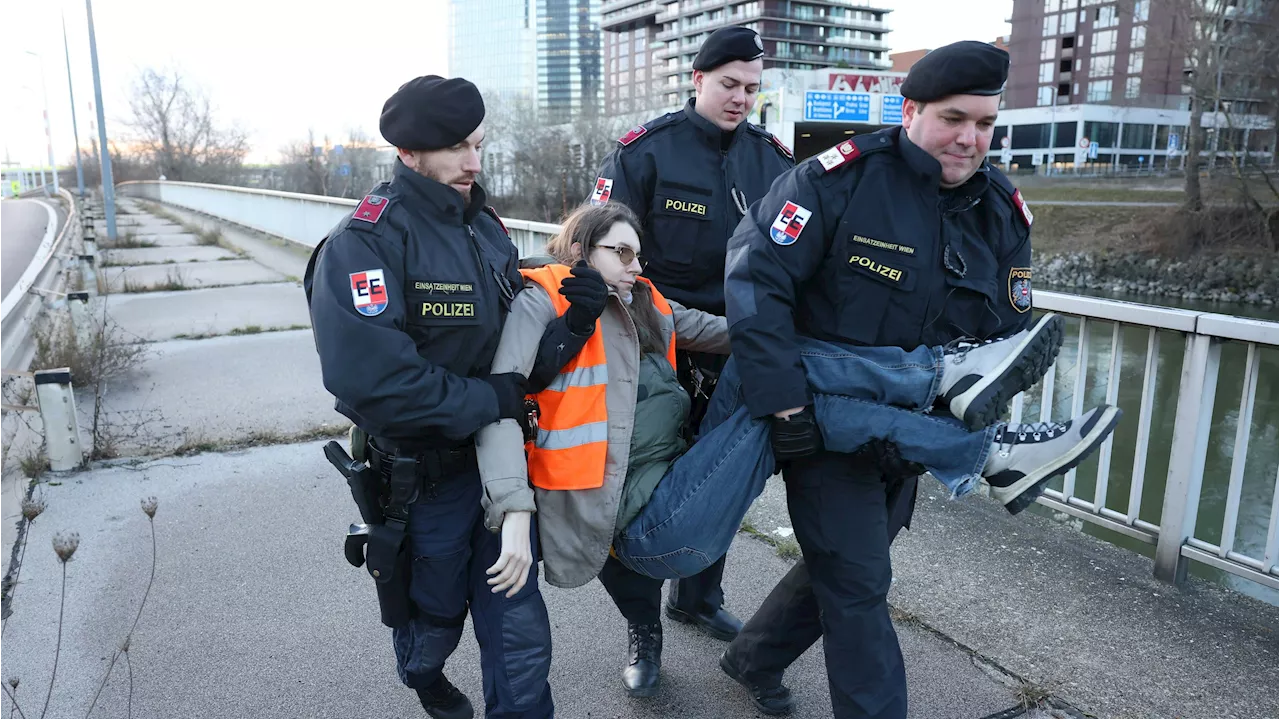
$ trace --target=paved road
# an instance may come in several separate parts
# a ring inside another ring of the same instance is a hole
[[[0,296],[7,295],[9,291],[18,281],[27,268],[44,237],[49,219],[48,211],[44,205],[34,200],[9,200],[4,202],[0,218]]]

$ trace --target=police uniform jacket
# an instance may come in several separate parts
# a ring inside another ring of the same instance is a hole
[[[755,417],[811,404],[796,343],[796,334],[855,345],[900,347],[937,346],[965,336],[983,339],[1011,334],[1029,325],[1031,304],[1031,212],[1003,174],[985,162],[978,173],[957,189],[940,188],[941,165],[896,127],[857,137],[802,163],[780,179],[738,227],[730,241],[726,275],[727,314],[749,408]]]
[[[648,262],[645,274],[668,299],[718,315],[724,315],[724,263],[727,240],[750,205],[765,195],[774,179],[794,165],[790,151],[766,131],[745,121],[729,134],[696,112],[692,98],[681,111],[667,114],[638,127],[619,140],[618,146],[604,159],[590,200],[594,203],[617,201],[628,205],[643,222],[642,250]]]
[[[495,213],[484,205],[485,193],[474,184],[469,207],[455,189],[420,176],[397,160],[392,181],[378,185],[353,213],[336,226],[314,252],[304,280],[325,387],[336,399],[335,408],[371,435],[430,448],[464,445],[477,429],[500,418],[495,389],[477,377],[489,371],[505,317],[522,282],[517,266],[517,251]]]

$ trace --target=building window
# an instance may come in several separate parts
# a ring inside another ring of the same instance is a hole
[[[637,68],[641,68],[647,66],[647,55],[642,52],[635,55],[634,66]]]
[[[1141,76],[1134,76],[1126,79],[1125,94],[1125,99],[1135,99],[1140,96],[1141,82]]]
[[[1091,57],[1089,78],[1097,78],[1108,77],[1114,74],[1114,65],[1115,55],[1107,54],[1109,55],[1095,55]]]
[[[1044,17],[1042,28],[1042,37],[1053,36],[1058,34],[1058,15],[1054,14],[1055,15],[1048,15]]]
[[[1098,142],[1100,147],[1107,148],[1115,147],[1119,128],[1119,124],[1106,122],[1086,121],[1084,124],[1084,136],[1090,138],[1091,141]]]
[[[1096,8],[1094,15],[1094,29],[1114,27],[1118,24],[1118,15],[1116,6],[1112,5]]]
[[[1095,32],[1093,38],[1093,43],[1092,52],[1095,54],[1102,54],[1114,52],[1116,48],[1117,32],[1113,29],[1100,32]]]
[[[1057,94],[1060,98],[1063,97],[1070,97],[1070,87],[1069,83],[1059,83],[1058,88]]]
[[[1134,22],[1139,23],[1148,21],[1151,1],[1149,0],[1135,0],[1133,11]]]
[[[1062,40],[1062,49],[1069,49],[1074,48],[1076,43],[1076,39],[1074,35],[1072,36],[1064,37]]]
[[[1060,26],[1060,32],[1064,35],[1073,34],[1076,29],[1076,16],[1074,12],[1068,12],[1061,15]]]
[[[634,44],[634,48],[635,52],[641,52],[646,50],[646,42],[644,37],[639,37],[642,33],[642,31],[637,31],[638,36],[635,40]]]
[[[1131,50],[1143,48],[1145,45],[1146,33],[1146,26],[1136,26],[1131,29],[1131,39],[1130,46]]]
[[[1075,58],[1075,71],[1079,72],[1082,68],[1082,64],[1083,60],[1082,58]]]
[[[1078,0],[1062,0],[1061,5],[1061,9],[1064,11],[1074,11],[1077,7]]]
[[[1137,51],[1129,53],[1127,72],[1129,74],[1139,74],[1143,71],[1144,57],[1144,51]]]
[[[1052,39],[1047,39],[1042,41],[1041,61],[1056,59],[1057,55],[1057,42]]]
[[[1059,8],[1059,0],[1045,0],[1044,10],[1045,14],[1057,12]]]
[[[1062,59],[1059,64],[1059,73],[1068,73],[1072,71],[1072,63],[1071,59]]]
[[[1040,72],[1039,83],[1049,83],[1054,81],[1054,62],[1045,62],[1040,65]]]
[[[1038,91],[1037,106],[1049,106],[1054,104],[1054,88],[1050,86],[1041,86]]]
[[[1086,102],[1109,102],[1111,98],[1112,81],[1109,79],[1104,80],[1092,81],[1088,83],[1087,90]]]

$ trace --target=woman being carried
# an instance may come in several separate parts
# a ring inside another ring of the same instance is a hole
[[[597,576],[611,555],[632,571],[663,580],[697,574],[726,552],[750,505],[775,470],[768,420],[751,418],[741,401],[731,362],[719,383],[699,440],[690,448],[680,434],[691,405],[674,372],[674,349],[728,354],[729,337],[725,319],[668,301],[641,275],[640,224],[626,206],[613,203],[576,209],[546,249],[558,263],[524,271],[527,289],[515,297],[491,371],[529,374],[546,324],[571,309],[560,283],[583,282],[582,257],[608,284],[608,299],[600,317],[573,331],[590,337],[547,388],[535,394],[539,415],[529,443],[516,420],[501,420],[476,434],[488,528],[503,533],[502,556],[490,570],[493,592],[522,588],[530,561],[528,526],[536,503],[545,576],[553,586],[577,587]],[[1068,422],[1013,426],[996,420],[1010,397],[1037,382],[1054,360],[1062,335],[1062,319],[1049,314],[1027,330],[1003,340],[918,348],[854,347],[806,339],[801,352],[827,450],[853,453],[875,438],[897,444],[903,460],[920,463],[956,496],[967,494],[984,477],[1010,512],[1016,513],[1033,501],[1049,479],[1077,465],[1110,434],[1120,410],[1104,404]],[[966,424],[926,413],[940,401]]]

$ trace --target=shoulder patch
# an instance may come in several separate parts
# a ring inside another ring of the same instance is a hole
[[[363,198],[353,214],[352,219],[366,222],[370,224],[375,224],[378,222],[388,205],[389,201],[387,197],[374,194],[369,194]]]
[[[788,159],[794,161],[795,157],[793,152],[773,134],[768,133],[768,138],[775,147]]]
[[[499,225],[504,233],[510,238],[510,233],[496,210],[490,206],[485,206],[484,211],[492,217]]]
[[[642,125],[638,125],[617,141],[623,146],[628,146],[647,133],[647,129]]]
[[[1034,217],[1020,190],[1015,190],[1012,196],[1013,201],[1022,219],[1029,229],[1032,225]]]
[[[817,160],[822,166],[825,172],[829,172],[849,162],[857,160],[862,154],[858,147],[850,140],[846,140],[818,155]]]

